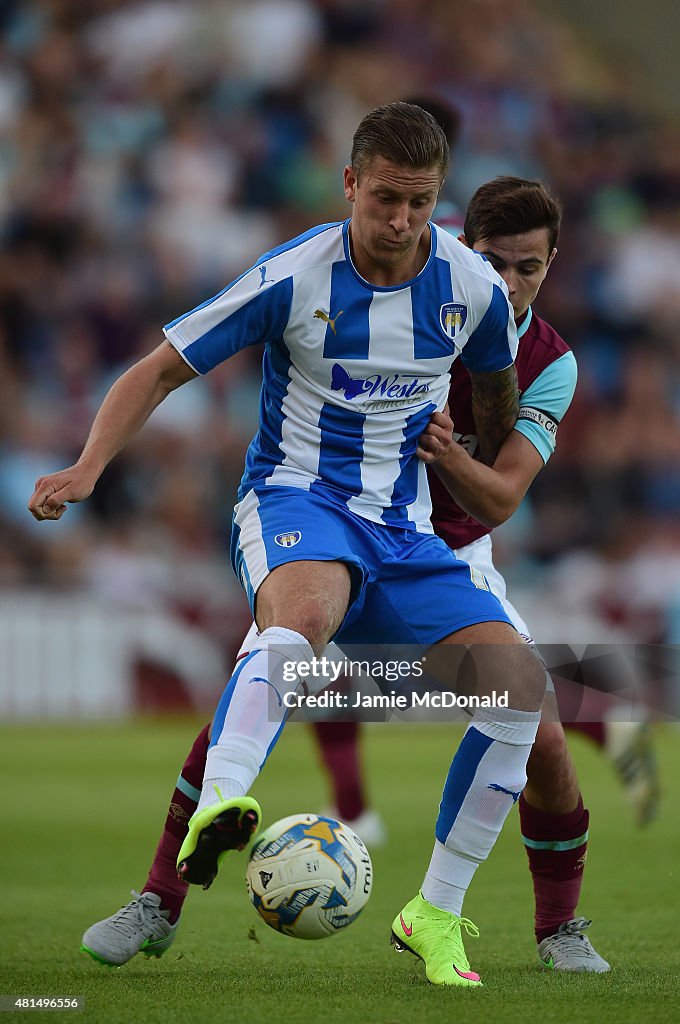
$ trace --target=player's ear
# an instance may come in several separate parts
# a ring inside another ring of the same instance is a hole
[[[558,252],[557,248],[553,248],[550,254],[546,264],[546,273],[554,259]]]
[[[472,247],[468,242],[464,233],[460,233],[457,237],[459,241],[467,247],[472,249]]]
[[[343,174],[344,184],[344,191],[347,201],[353,203],[355,200],[358,177],[354,169],[350,164],[345,166]]]

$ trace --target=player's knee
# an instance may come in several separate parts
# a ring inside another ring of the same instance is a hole
[[[510,706],[523,710],[536,711],[541,707],[545,695],[546,681],[545,669],[533,654],[528,646],[522,642],[505,648],[502,652],[503,656],[503,671],[506,678]]]
[[[285,619],[277,624],[301,634],[316,651],[324,649],[337,627],[336,623],[332,619],[327,610],[314,600],[301,601],[283,617]]]

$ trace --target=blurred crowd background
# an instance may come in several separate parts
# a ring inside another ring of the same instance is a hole
[[[536,615],[549,641],[546,608],[557,623],[582,622],[583,641],[617,638],[644,643],[678,643],[680,632],[680,128],[645,92],[640,71],[544,6],[530,0],[209,0],[192,4],[169,0],[6,0],[0,3],[0,605],[7,613],[40,594],[39,617],[67,607],[70,598],[129,614],[155,609],[175,638],[202,635],[228,660],[250,617],[227,560],[230,515],[247,445],[256,428],[261,352],[247,351],[169,398],[132,446],[109,467],[89,503],[71,508],[59,524],[35,524],[25,507],[37,476],[68,466],[78,456],[97,406],[116,375],[160,341],[162,325],[216,292],[267,249],[316,223],[348,216],[340,182],[354,128],[368,108],[405,95],[432,95],[455,105],[463,123],[445,195],[462,209],[479,183],[505,173],[543,179],[565,205],[559,254],[535,306],[575,350],[581,373],[574,403],[559,432],[557,452],[513,521],[497,532],[496,556],[530,623]]]

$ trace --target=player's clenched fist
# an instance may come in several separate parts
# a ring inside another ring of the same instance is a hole
[[[453,422],[449,414],[448,403],[442,412],[435,412],[431,417],[428,425],[418,439],[417,456],[423,461],[431,464],[439,459],[448,452],[453,443]]]
[[[69,468],[38,479],[35,486],[35,490],[28,503],[28,509],[37,521],[60,519],[66,510],[67,504],[81,501],[89,497],[93,490],[96,479],[82,466],[76,465]]]

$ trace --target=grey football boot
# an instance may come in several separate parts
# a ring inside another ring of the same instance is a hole
[[[560,925],[556,933],[543,939],[538,946],[538,954],[542,965],[548,969],[560,971],[602,973],[609,972],[610,964],[598,954],[587,937],[583,933],[593,922],[584,918],[574,918]]]
[[[171,925],[168,920],[169,911],[160,909],[161,899],[157,894],[146,892],[141,895],[133,890],[134,899],[111,916],[94,924],[84,933],[80,949],[102,964],[112,967],[120,967],[141,951],[146,957],[160,957],[174,942],[179,920]]]

